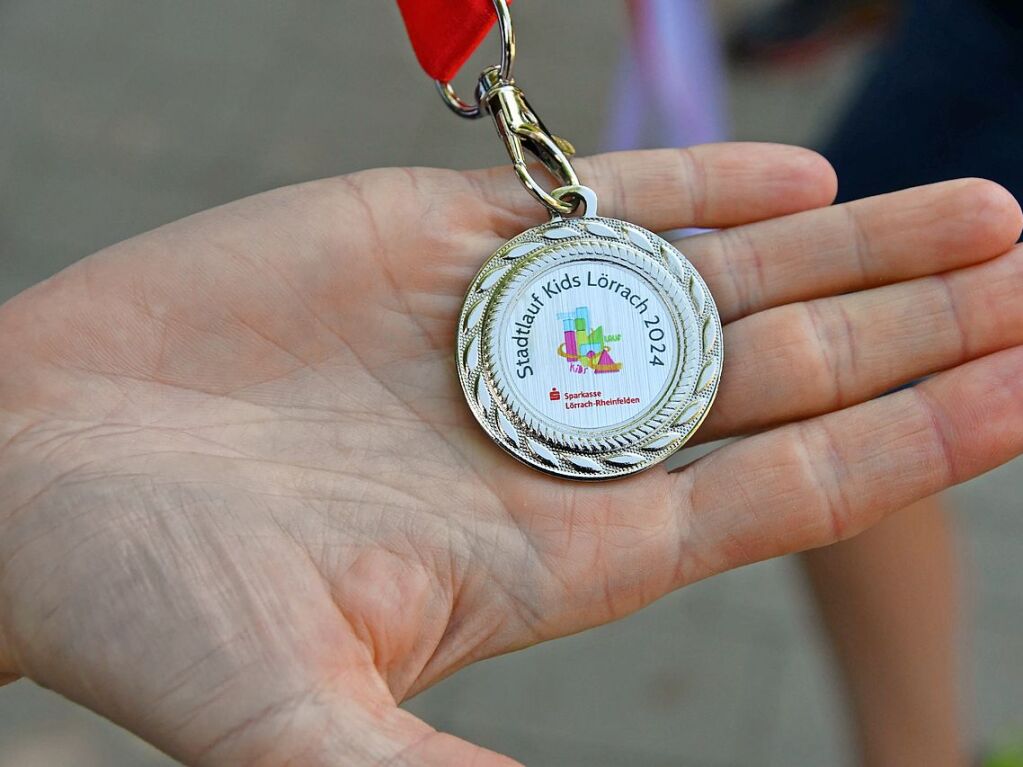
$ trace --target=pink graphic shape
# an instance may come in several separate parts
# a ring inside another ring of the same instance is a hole
[[[578,349],[577,344],[576,331],[574,330],[567,330],[564,332],[565,344],[565,349],[566,355],[570,358],[574,358],[578,357]]]

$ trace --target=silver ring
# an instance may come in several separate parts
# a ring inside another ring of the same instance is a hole
[[[500,70],[500,80],[505,81],[511,81],[515,58],[516,44],[510,9],[506,0],[492,0],[496,12],[500,31],[502,46]],[[469,119],[479,118],[483,112],[478,100],[473,104],[468,103],[458,96],[451,82],[436,80],[435,83],[443,101],[451,110],[460,116]]]
[[[584,206],[583,215],[590,217],[597,217],[597,198],[594,190],[582,185],[576,184],[558,187],[550,192],[550,196],[555,200],[571,206],[568,212],[576,212],[580,201]]]

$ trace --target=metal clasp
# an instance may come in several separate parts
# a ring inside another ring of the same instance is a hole
[[[503,78],[499,67],[490,67],[481,74],[478,87],[479,104],[493,117],[496,129],[503,141],[516,173],[523,186],[542,204],[554,214],[563,215],[572,213],[578,205],[578,199],[568,202],[554,198],[531,175],[526,156],[527,152],[541,162],[546,170],[558,181],[558,187],[579,186],[578,178],[569,158],[576,152],[571,143],[551,133],[532,109],[521,90],[509,79]]]

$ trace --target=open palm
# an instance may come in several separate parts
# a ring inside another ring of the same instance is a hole
[[[834,542],[919,498],[991,468],[1023,451],[1023,251],[1010,249],[1020,230],[1020,209],[1004,191],[984,181],[955,182],[828,209],[834,177],[822,159],[801,150],[756,144],[602,156],[579,164],[581,178],[601,195],[601,212],[659,231],[685,226],[726,227],[680,245],[711,286],[725,322],[728,353],[717,402],[699,438],[750,435],[673,474],[659,467],[627,480],[591,485],[549,478],[519,464],[487,441],[463,402],[452,359],[455,324],[465,288],[490,251],[543,217],[508,171],[381,170],[279,190],[192,217],[99,253],[0,308],[0,669],[28,676],[104,714],[189,764],[505,765],[511,761],[430,729],[395,704],[473,661],[619,618],[679,586],[752,561]],[[914,390],[872,399],[907,380],[941,371]]]

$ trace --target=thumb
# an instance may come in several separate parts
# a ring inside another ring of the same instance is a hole
[[[284,704],[262,709],[259,715],[219,740],[214,747],[183,755],[187,764],[208,765],[266,765],[295,764],[304,767],[336,767],[340,765],[389,767],[523,767],[518,762],[437,730],[411,714],[397,707],[392,699],[374,696],[374,702],[354,700],[344,691],[321,690],[300,696]]]
[[[391,743],[405,743],[396,749],[392,755],[383,758],[382,763],[394,767],[497,767],[523,767],[518,762],[448,734],[437,731],[408,712],[395,708],[388,717],[387,728],[394,728]]]
[[[364,755],[364,761],[353,760],[351,764],[381,764],[390,767],[493,767],[523,767],[518,762],[482,748],[445,732],[439,732],[425,722],[396,707],[385,715],[377,732],[383,737],[381,749],[373,749]],[[322,765],[335,765],[349,762],[337,762],[338,755],[328,754]]]

